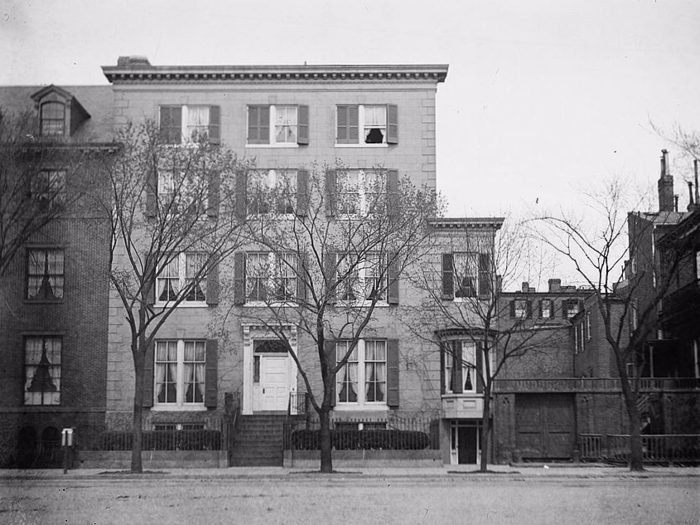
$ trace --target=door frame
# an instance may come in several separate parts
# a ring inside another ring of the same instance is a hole
[[[255,385],[253,379],[254,369],[254,341],[264,339],[278,339],[266,327],[256,324],[243,324],[242,328],[243,332],[243,370],[242,401],[241,414],[249,415],[262,411],[261,407],[255,406]],[[298,370],[295,362],[291,355],[287,352],[288,395],[297,391]],[[294,352],[298,352],[298,334],[297,327],[293,325],[288,325],[283,328]],[[261,352],[261,359],[266,355]]]
[[[476,449],[476,459],[475,463],[465,463],[477,465],[480,464],[482,451],[481,448],[481,420],[467,419],[452,419],[449,426],[450,464],[455,465],[459,464],[459,429],[464,428],[475,429],[476,441],[475,445]]]

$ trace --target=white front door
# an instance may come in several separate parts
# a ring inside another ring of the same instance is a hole
[[[283,411],[287,410],[289,397],[289,366],[288,355],[272,356],[264,355],[260,356],[261,360],[260,381],[260,388],[261,400],[260,407],[262,411]]]

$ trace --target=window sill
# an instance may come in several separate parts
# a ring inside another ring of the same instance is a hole
[[[245,307],[255,308],[268,307],[276,308],[285,307],[297,307],[299,303],[289,302],[273,302],[269,303],[262,301],[247,301],[242,305]]]
[[[388,411],[388,406],[384,403],[366,403],[361,405],[357,403],[337,403],[333,410],[337,412],[352,411],[372,412],[383,411],[383,412]]]
[[[176,306],[172,303],[166,302],[156,302],[154,307],[159,308],[193,308],[207,308],[210,306],[205,302],[183,302]]]
[[[337,148],[388,148],[389,144],[384,143],[380,144],[340,144],[336,143],[335,146]]]
[[[353,301],[339,300],[335,303],[337,307],[354,308],[369,308],[372,304],[372,300],[358,301]],[[375,307],[379,308],[383,308],[391,306],[386,299],[377,301]]]
[[[53,305],[60,304],[64,304],[65,300],[63,299],[24,299],[24,304],[40,305],[53,304]]]
[[[204,404],[178,405],[161,405],[155,404],[151,409],[152,411],[165,412],[192,412],[205,411],[207,410]]]
[[[245,144],[245,148],[255,149],[266,148],[273,148],[277,149],[284,148],[299,148],[301,145],[294,143],[283,143],[281,144]]]

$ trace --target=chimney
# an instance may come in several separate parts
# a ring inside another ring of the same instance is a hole
[[[527,282],[523,282],[522,285],[522,289],[521,287],[522,293],[528,293],[529,289],[529,283]]]
[[[130,68],[133,67],[151,67],[151,64],[146,56],[135,55],[133,56],[122,56],[118,57],[118,67]]]
[[[695,209],[694,193],[693,188],[693,183],[689,181],[686,183],[688,184],[689,194],[689,201],[688,208],[687,206],[688,211],[691,211]]]
[[[661,165],[661,172],[658,184],[659,211],[674,211],[674,197],[673,178],[670,173],[670,168],[668,160],[668,153],[666,149],[662,150]]]
[[[700,207],[700,190],[698,186],[698,166],[699,162],[696,158],[694,161],[694,170],[695,192],[695,201],[696,207]]]
[[[549,279],[548,282],[549,288],[549,292],[552,293],[557,293],[561,291],[561,279]]]

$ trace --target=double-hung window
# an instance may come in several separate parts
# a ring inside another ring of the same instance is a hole
[[[531,309],[531,303],[529,300],[522,298],[518,298],[511,301],[511,310],[510,317],[518,320],[527,319],[531,318],[532,314]]]
[[[548,319],[553,317],[553,301],[550,299],[541,299],[540,304],[540,318]]]
[[[355,253],[338,253],[337,258],[337,266],[338,300],[350,302],[363,301],[370,301],[376,298],[379,301],[387,301],[387,276],[386,257],[377,253],[368,253],[361,257]]]
[[[286,146],[308,145],[309,140],[308,136],[309,118],[308,106],[298,105],[248,105],[247,145]]]
[[[66,173],[64,170],[50,170],[40,170],[31,181],[31,194],[33,199],[43,210],[54,209],[61,206],[65,201],[65,195]]]
[[[372,171],[358,170],[344,170],[337,172],[336,185],[337,212],[342,215],[363,215],[382,212],[386,202],[387,183],[386,176]]]
[[[274,213],[284,215],[293,214],[296,207],[297,197],[297,172],[293,170],[269,170],[265,171],[249,172],[247,179],[247,193],[248,197],[247,208],[247,214],[263,214]]]
[[[158,170],[157,193],[158,205],[161,212],[167,215],[188,214],[203,215],[209,204],[209,196],[210,186],[201,172],[195,168],[183,171],[171,168],[162,168]]]
[[[24,405],[59,405],[61,389],[61,362],[62,340],[60,336],[30,336],[25,338],[24,371],[25,382],[24,387]]]
[[[204,408],[206,368],[206,342],[202,340],[158,340],[155,344],[155,405],[164,407],[195,408]]]
[[[490,253],[464,252],[442,253],[442,298],[449,300],[463,300],[467,298],[486,297],[491,291],[491,262]]]
[[[444,373],[445,381],[445,393],[475,392],[477,383],[476,380],[476,364],[477,360],[476,343],[472,341],[453,341],[446,344],[444,357],[445,369]]]
[[[459,298],[478,297],[479,256],[479,253],[462,252],[458,252],[454,254],[455,282],[455,297]]]
[[[204,268],[208,258],[207,254],[192,252],[178,254],[169,259],[160,267],[156,280],[156,296],[158,303],[163,304],[177,300],[184,292],[185,296],[182,304],[202,305],[206,303],[207,277]]]
[[[336,121],[336,145],[382,145],[398,143],[398,109],[396,105],[385,104],[363,105],[338,105]]]
[[[354,405],[360,408],[375,405],[386,405],[387,387],[387,342],[383,340],[360,340],[352,352],[346,364],[336,374],[336,402],[341,405]],[[336,362],[340,362],[348,352],[350,347],[350,341],[338,341],[336,345]]]
[[[64,298],[64,250],[51,248],[38,248],[36,249],[28,249],[27,254],[27,289],[26,298],[30,300],[59,300]]]
[[[570,299],[563,302],[563,310],[564,318],[570,319],[571,318],[578,314],[580,307],[580,301],[576,299]]]
[[[297,271],[298,259],[295,253],[249,252],[246,256],[245,270],[246,290],[246,302],[263,302],[267,301],[278,302],[284,302],[293,301],[297,295]]]
[[[159,126],[161,141],[166,144],[193,144],[205,142],[220,143],[220,106],[196,105],[162,105],[159,112]]]
[[[63,136],[65,133],[66,109],[65,104],[61,102],[46,102],[41,105],[40,111],[41,131],[41,136]]]

